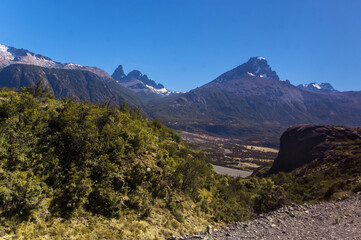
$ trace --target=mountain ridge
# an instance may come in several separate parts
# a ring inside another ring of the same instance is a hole
[[[121,65],[114,71],[114,79],[105,71],[96,67],[90,67],[72,63],[63,63],[55,61],[50,58],[40,54],[36,54],[25,49],[19,49],[12,47],[10,47],[0,44],[0,69],[15,64],[21,64],[32,65],[50,69],[76,70],[92,72],[97,75],[100,79],[104,81],[117,92],[123,92],[123,86],[124,87],[146,98],[152,98],[176,95],[180,94],[180,92],[167,90],[162,84],[156,83],[145,75],[143,75],[140,71],[136,70],[131,71],[128,75],[125,75],[123,68]],[[134,95],[132,98],[136,95],[127,93],[126,95]],[[19,88],[19,85],[14,87]],[[103,90],[99,89],[100,93]]]
[[[111,81],[112,77],[102,69],[96,67],[92,67],[84,66],[78,64],[72,63],[65,63],[57,62],[48,57],[38,54],[36,54],[25,49],[19,49],[12,47],[10,47],[0,44],[0,67],[4,67],[8,66],[12,64],[26,64],[39,66],[48,68],[71,69],[84,70],[92,72],[100,77],[106,81]]]
[[[305,89],[318,92],[332,93],[339,92],[338,90],[334,89],[332,85],[329,83],[323,83],[319,84],[315,82],[307,84],[301,84],[296,87],[298,87],[302,89]]]
[[[12,64],[8,66],[0,69],[0,83],[2,87],[20,89],[21,87],[36,86],[39,81],[42,81],[44,85],[50,88],[51,92],[55,94],[56,98],[60,99],[66,97],[73,98],[82,101],[99,102],[104,103],[108,102],[118,105],[123,103],[127,103],[131,106],[143,106],[142,100],[137,94],[112,81],[105,81],[95,74],[86,70],[52,68],[48,68],[27,64]]]

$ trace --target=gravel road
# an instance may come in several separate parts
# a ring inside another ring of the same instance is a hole
[[[310,204],[286,206],[270,213],[260,215],[255,220],[244,222],[239,222],[217,230],[210,229],[193,236],[187,236],[172,238],[177,240],[186,239],[194,240],[197,239],[220,239],[224,240],[247,239],[301,239],[303,240],[308,239],[312,240],[319,239],[354,239],[361,240],[361,191],[353,197],[348,199],[331,202],[324,202],[312,205]]]
[[[245,178],[251,175],[252,173],[252,171],[240,170],[227,167],[220,166],[216,165],[213,165],[214,171],[219,174],[224,175],[228,175],[234,177],[242,176],[240,177]]]

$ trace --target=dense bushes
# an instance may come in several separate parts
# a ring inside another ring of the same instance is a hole
[[[157,199],[161,199],[169,210],[177,215],[182,215],[176,208],[172,196],[187,196],[196,201],[199,188],[209,188],[213,184],[214,176],[211,165],[207,164],[204,154],[190,149],[173,130],[168,129],[158,120],[147,121],[138,108],[130,109],[123,105],[118,108],[109,108],[100,104],[94,104],[66,99],[58,101],[39,85],[35,87],[24,88],[18,93],[4,88],[0,93],[0,169],[1,173],[0,192],[0,208],[2,216],[9,218],[16,216],[24,220],[31,218],[31,212],[38,209],[42,202],[47,202],[46,206],[51,215],[66,218],[71,218],[87,212],[116,218],[124,214],[135,214],[144,217],[149,216]]]

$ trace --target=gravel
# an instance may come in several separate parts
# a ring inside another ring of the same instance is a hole
[[[196,235],[190,236],[174,237],[169,239],[177,240],[186,239],[192,240],[199,239],[220,239],[224,240],[247,239],[304,239],[329,239],[356,239],[361,240],[361,191],[353,197],[348,199],[331,202],[324,202],[316,204],[291,205],[283,207],[273,212],[262,214],[252,221],[240,222],[218,229],[212,230],[210,226],[207,227],[207,230]]]

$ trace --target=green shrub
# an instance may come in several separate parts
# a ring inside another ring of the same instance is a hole
[[[41,181],[36,177],[29,171],[21,171],[11,172],[0,169],[0,209],[3,214],[10,217],[13,216],[18,216],[23,219],[27,219],[30,215],[32,211],[37,209],[41,204],[45,197],[44,190]]]

